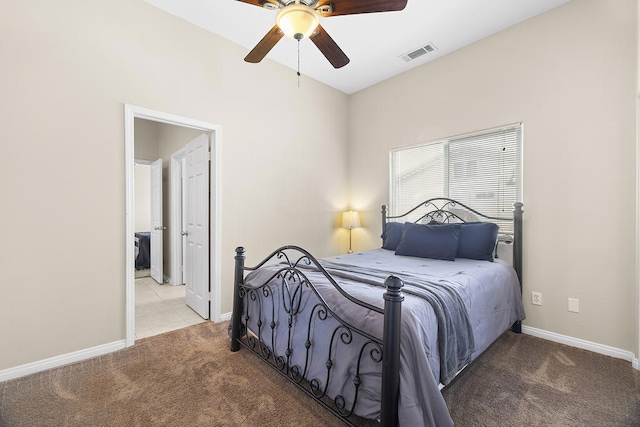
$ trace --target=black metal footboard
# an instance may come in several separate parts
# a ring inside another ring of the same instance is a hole
[[[399,381],[401,306],[404,297],[401,291],[404,282],[392,275],[385,280],[384,309],[355,298],[345,291],[318,262],[313,256],[303,249],[295,246],[286,246],[276,250],[256,267],[245,267],[245,248],[236,248],[235,267],[234,302],[231,332],[231,351],[238,351],[241,345],[252,351],[290,381],[347,424],[354,426],[352,417],[357,411],[361,385],[379,384],[370,378],[382,376],[380,395],[380,424],[385,427],[397,425]],[[318,286],[308,279],[311,271],[321,274],[324,285],[332,287],[351,303],[364,308],[372,315],[384,316],[382,337],[346,321],[343,313],[327,302]],[[259,276],[245,285],[245,273],[261,269]],[[377,370],[377,375],[366,374]]]

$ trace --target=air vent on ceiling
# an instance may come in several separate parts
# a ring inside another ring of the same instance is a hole
[[[432,43],[429,43],[425,45],[404,54],[400,56],[400,57],[407,62],[414,60],[428,53],[430,53],[436,50],[436,46]]]

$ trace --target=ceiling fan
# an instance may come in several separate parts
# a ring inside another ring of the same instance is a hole
[[[405,8],[408,0],[268,0],[237,0],[239,1],[272,10],[278,10],[276,17],[276,24],[251,51],[244,59],[249,63],[259,63],[284,35],[299,41],[306,37],[310,38],[334,68],[340,68],[348,64],[350,60],[341,49],[319,23],[321,17],[327,17],[368,13],[394,11],[399,11]]]

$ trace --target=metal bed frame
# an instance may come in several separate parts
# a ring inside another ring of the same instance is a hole
[[[401,289],[405,283],[398,277],[390,274],[385,281],[384,309],[359,300],[348,294],[309,252],[297,246],[282,246],[254,267],[245,267],[245,250],[242,246],[236,249],[233,311],[231,325],[231,351],[238,351],[243,346],[253,352],[269,365],[328,410],[349,425],[354,425],[354,410],[357,404],[361,364],[366,356],[374,363],[379,363],[382,374],[380,425],[384,427],[397,426],[399,383],[400,333],[402,303],[404,296]],[[513,265],[522,286],[522,202],[514,203],[513,218],[490,217],[449,198],[435,198],[424,202],[402,215],[388,217],[386,206],[382,206],[382,220],[383,230],[389,220],[401,220],[422,208],[428,210],[413,222],[466,222],[456,213],[449,210],[455,207],[472,213],[482,220],[513,222]],[[377,337],[351,325],[335,313],[305,274],[304,266],[313,266],[348,300],[384,316],[382,337]],[[359,360],[346,362],[355,366],[351,396],[336,395],[332,400],[327,396],[327,390],[332,378],[332,370],[337,363],[346,363],[336,358],[339,346],[359,345]],[[327,358],[325,378],[307,378],[309,360],[312,349],[323,346]],[[245,275],[262,267],[277,262],[278,269],[265,282],[255,286],[245,285]],[[334,320],[334,329],[329,343],[316,343],[313,338],[315,328],[322,328],[323,322],[330,318]],[[298,325],[297,318],[305,306],[302,301],[310,291],[317,300],[305,325]],[[291,348],[296,325],[307,332],[304,348]],[[285,328],[278,333],[287,334],[287,349],[281,354],[277,353],[275,335],[278,327]],[[250,318],[249,304],[253,304],[258,313],[255,331],[247,328]],[[277,300],[286,312],[287,325],[281,325],[274,310]],[[305,354],[303,366],[292,362],[293,352]],[[512,327],[513,332],[521,333],[521,322],[517,320]]]

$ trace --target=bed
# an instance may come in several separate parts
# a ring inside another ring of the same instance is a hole
[[[390,217],[382,207],[383,244],[380,249],[321,259],[296,246],[280,247],[254,267],[245,267],[245,248],[236,248],[234,306],[230,327],[232,352],[246,347],[349,425],[358,425],[364,420],[377,420],[383,426],[444,426],[453,424],[440,390],[508,329],[519,332],[524,313],[521,298],[522,250],[522,203],[515,203],[513,218],[490,217],[451,199],[439,198],[427,200],[404,214]],[[501,259],[500,252],[512,255],[511,263]]]
[[[136,270],[150,269],[150,232],[136,232],[134,236],[135,238],[135,266]]]

